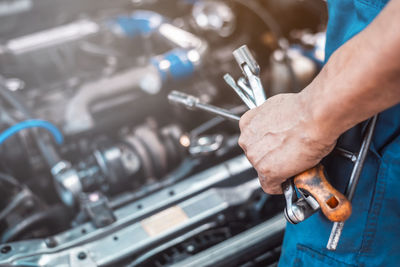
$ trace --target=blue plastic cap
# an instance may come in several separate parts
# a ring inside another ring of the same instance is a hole
[[[164,18],[160,14],[150,11],[137,11],[129,16],[120,16],[113,20],[112,24],[116,24],[121,32],[128,37],[133,38],[139,35],[145,35],[150,34],[159,28],[162,23],[164,22]]]
[[[160,73],[164,81],[168,76],[168,72],[172,78],[176,80],[182,79],[192,75],[195,69],[193,63],[189,60],[188,55],[188,51],[184,49],[174,49],[160,56],[155,57],[151,60],[152,64],[156,66]]]

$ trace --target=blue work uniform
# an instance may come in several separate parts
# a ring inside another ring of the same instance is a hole
[[[327,251],[326,246],[331,230],[332,224],[319,212],[297,225],[287,225],[279,266],[369,266],[400,266],[400,104],[383,112],[379,115],[375,133],[355,195],[352,202],[353,210],[351,217],[346,221],[343,232],[336,251]],[[328,0],[329,18],[327,36],[326,52],[327,58],[338,48],[349,39],[364,29],[375,18],[388,2],[384,0]],[[331,183],[343,193],[348,182],[353,164],[347,160],[336,155],[331,155],[324,161]],[[350,130],[339,139],[338,145],[353,151],[358,151],[365,125],[365,123]],[[400,59],[387,58],[388,61]]]

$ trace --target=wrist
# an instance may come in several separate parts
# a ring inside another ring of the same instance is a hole
[[[308,126],[310,138],[324,144],[329,145],[336,142],[337,138],[346,130],[343,130],[341,124],[338,114],[334,114],[339,110],[336,108],[332,108],[333,104],[331,101],[333,97],[326,93],[327,84],[321,81],[320,74],[312,83],[299,93],[300,102],[304,108],[305,118]]]

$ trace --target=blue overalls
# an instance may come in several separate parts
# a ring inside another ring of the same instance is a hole
[[[353,213],[346,223],[336,251],[327,251],[326,246],[332,225],[320,212],[315,214],[305,221],[297,225],[287,225],[279,266],[376,266],[400,266],[400,104],[381,113],[378,118],[377,126],[370,150],[353,201]],[[328,0],[329,14],[326,52],[327,58],[342,44],[366,27],[384,7],[388,0]],[[342,192],[347,184],[353,164],[339,156],[331,155],[324,161],[331,183]],[[338,142],[338,146],[354,151],[358,151],[365,124],[361,124],[343,135]],[[386,60],[399,60],[389,58]]]

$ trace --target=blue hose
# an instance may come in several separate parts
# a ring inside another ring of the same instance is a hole
[[[52,134],[55,140],[58,144],[62,144],[63,142],[63,136],[59,129],[51,123],[47,121],[35,119],[30,119],[32,120],[28,120],[20,122],[10,127],[0,134],[0,145],[2,144],[9,138],[18,132],[24,129],[31,128],[37,128],[37,127],[46,129],[47,130]]]

